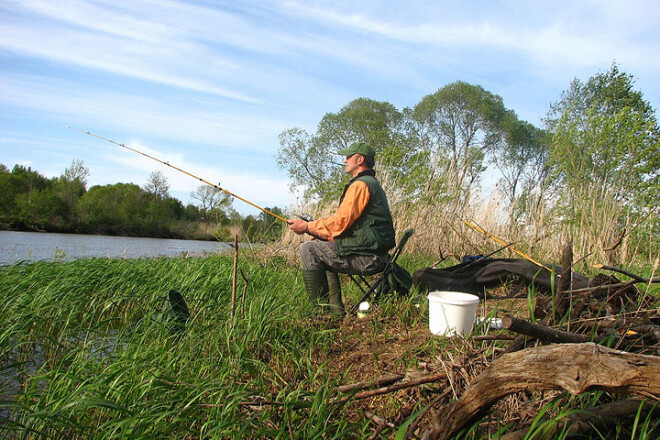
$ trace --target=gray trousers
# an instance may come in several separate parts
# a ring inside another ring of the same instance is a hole
[[[389,254],[375,255],[360,255],[338,256],[335,251],[334,243],[318,240],[312,240],[303,243],[300,248],[300,253],[303,270],[323,270],[354,275],[372,275],[380,272],[384,269],[389,257]]]

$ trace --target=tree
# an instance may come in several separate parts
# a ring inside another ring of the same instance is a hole
[[[428,153],[428,163],[427,192],[446,195],[454,199],[467,199],[471,185],[477,181],[486,168],[484,162],[487,153],[494,154],[497,147],[502,144],[502,124],[507,113],[501,97],[486,91],[481,87],[459,81],[448,85],[425,97],[415,106],[410,115],[413,130],[419,143],[418,148]]]
[[[613,63],[609,71],[597,74],[584,83],[577,79],[572,82],[568,91],[564,92],[560,101],[552,105],[545,122],[548,129],[553,134],[550,152],[550,163],[552,167],[552,177],[555,183],[564,187],[571,203],[581,203],[582,197],[595,193],[593,189],[607,189],[608,196],[631,207],[653,206],[660,196],[660,132],[654,111],[649,103],[643,99],[643,94],[633,89],[634,81],[632,76],[619,70]]]
[[[144,189],[148,192],[158,197],[164,198],[169,197],[169,192],[170,186],[168,181],[164,174],[161,170],[151,172],[149,177]]]
[[[87,185],[87,179],[90,174],[89,168],[85,166],[84,161],[74,158],[70,166],[66,168],[63,176],[67,182],[72,182],[77,181],[81,184],[84,189]]]
[[[628,250],[647,250],[649,254],[657,253],[657,240],[648,239],[656,233],[660,220],[654,210],[660,197],[660,132],[654,111],[641,92],[634,90],[633,76],[619,70],[615,63],[611,68],[588,79],[585,84],[576,78],[557,103],[553,104],[546,118],[546,126],[552,134],[549,158],[551,169],[550,177],[554,187],[557,214],[568,228],[579,228],[584,254],[596,242],[604,249],[611,247],[612,243],[622,239],[616,253],[609,252],[606,256],[613,265],[620,259],[625,260]],[[640,224],[630,235],[624,235],[623,231]]]
[[[231,207],[233,203],[233,198],[228,195],[224,192],[210,185],[201,185],[193,192],[191,192],[190,197],[197,202],[200,210],[207,218],[212,215],[215,217],[216,223],[220,221],[220,215],[223,214],[226,218],[226,213]]]
[[[396,169],[402,170],[405,165],[403,155],[405,139],[403,132],[403,115],[392,104],[363,98],[359,98],[346,105],[337,113],[327,113],[319,123],[317,131],[313,136],[299,128],[288,129],[280,134],[280,146],[277,157],[279,167],[287,170],[292,182],[293,189],[301,187],[305,189],[304,194],[306,199],[317,198],[323,201],[335,200],[341,194],[341,186],[337,183],[348,180],[343,171],[343,162],[337,153],[354,142],[363,141],[372,145],[376,151],[378,168],[381,175]]]
[[[502,193],[505,197],[510,209],[510,218],[513,224],[527,213],[531,199],[535,197],[537,202],[542,198],[548,171],[547,162],[549,137],[546,132],[535,127],[530,123],[518,120],[513,113],[509,112],[505,118],[502,128],[503,132],[502,137],[503,143],[497,150],[497,154],[491,154],[491,161],[503,176],[499,180],[499,185]]]
[[[68,213],[68,207],[64,201],[56,195],[52,188],[35,190],[31,193],[24,193],[18,196],[16,201],[17,207],[17,216],[18,220],[24,227],[35,230],[58,230],[63,229],[66,225],[64,219]]]
[[[138,186],[133,184],[118,183],[113,185],[93,186],[81,199],[77,208],[78,214],[87,231],[116,235],[141,235],[145,229],[147,213],[145,199],[145,191]]]
[[[66,168],[62,176],[54,180],[54,193],[65,205],[64,214],[60,220],[62,227],[71,226],[76,222],[75,215],[75,209],[76,205],[82,196],[86,191],[87,179],[89,175],[89,168],[85,166],[83,160],[74,159],[69,167]]]

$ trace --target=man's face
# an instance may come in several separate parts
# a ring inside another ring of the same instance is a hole
[[[360,158],[363,157],[359,154],[355,154],[346,157],[344,161],[345,163],[345,172],[353,177],[354,177],[358,174],[356,170],[360,167]]]

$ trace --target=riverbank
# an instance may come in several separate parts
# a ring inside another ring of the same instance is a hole
[[[460,359],[469,359],[483,367],[501,352],[506,341],[435,337],[428,332],[428,307],[408,299],[382,300],[367,320],[349,316],[342,320],[310,315],[299,268],[280,258],[265,258],[245,252],[238,261],[235,310],[231,313],[233,261],[232,255],[202,258],[104,259],[96,258],[56,263],[46,262],[0,267],[0,351],[0,412],[7,422],[0,425],[0,436],[80,439],[147,438],[187,439],[192,438],[367,438],[379,429],[369,414],[391,422],[394,428],[384,425],[375,438],[387,439],[408,426],[424,408],[456,387],[463,388],[472,371],[453,370]],[[431,384],[358,401],[337,386],[386,376],[410,374],[428,375],[428,368],[447,372],[458,381],[442,389]],[[460,438],[485,439],[521,420],[520,415],[511,405],[523,402],[512,400],[498,406],[488,420],[480,420],[461,433]],[[545,414],[555,417],[587,402],[555,391],[541,399],[541,406],[526,406],[526,419]],[[527,312],[532,297],[490,303],[479,315],[498,309]],[[190,319],[182,326],[167,297],[172,288],[183,295]],[[430,259],[404,254],[398,262],[409,271],[430,264]],[[346,304],[353,305],[362,294],[344,278],[343,287]],[[432,411],[425,415],[425,424],[437,415]]]
[[[209,224],[197,222],[180,222],[176,225],[159,228],[143,229],[137,229],[127,228],[119,226],[115,227],[106,227],[98,229],[93,229],[71,225],[64,227],[52,227],[40,228],[35,226],[31,227],[25,227],[25,225],[5,223],[0,222],[0,231],[19,232],[29,232],[63,234],[90,235],[98,235],[116,237],[128,237],[151,238],[173,239],[207,241],[219,241],[214,234],[217,229],[217,224]]]

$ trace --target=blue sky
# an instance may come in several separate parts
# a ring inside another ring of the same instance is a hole
[[[186,203],[199,181],[128,151],[66,128],[72,126],[133,146],[215,183],[261,206],[285,206],[293,202],[286,174],[277,168],[275,160],[281,131],[298,126],[312,132],[325,113],[336,112],[356,97],[388,101],[400,109],[413,106],[425,96],[458,79],[479,85],[503,98],[505,105],[536,126],[574,77],[585,80],[615,63],[636,79],[636,87],[657,111],[660,100],[660,1],[620,1],[334,1],[10,0],[0,0],[0,164],[26,164],[49,177],[59,176],[74,159],[82,159],[90,169],[89,185],[128,182],[144,185],[151,171],[163,170],[172,187],[170,192]],[[233,206],[244,214],[256,211],[238,200]]]

